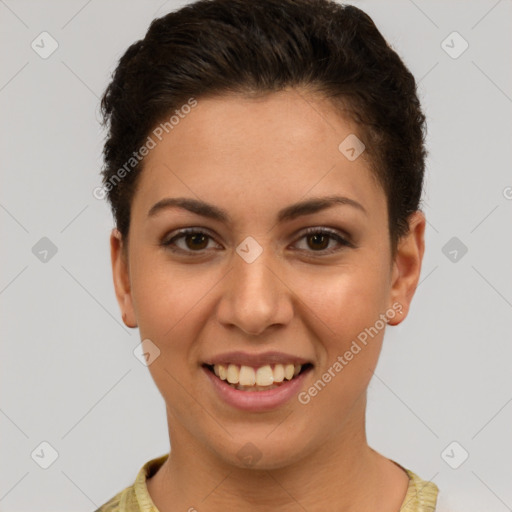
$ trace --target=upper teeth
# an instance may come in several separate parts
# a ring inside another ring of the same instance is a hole
[[[250,366],[230,364],[226,366],[219,364],[213,365],[214,372],[220,379],[225,380],[232,384],[239,384],[243,386],[269,386],[275,383],[281,382],[285,379],[290,380],[300,372],[302,365],[286,364],[287,365],[277,364],[272,368],[269,364],[256,368]]]

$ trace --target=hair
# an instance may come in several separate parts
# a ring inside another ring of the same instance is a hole
[[[336,111],[342,112],[356,122],[359,136],[366,146],[364,155],[374,177],[384,190],[387,200],[389,232],[393,256],[401,237],[408,233],[408,216],[420,207],[426,155],[425,143],[426,124],[417,95],[415,79],[397,54],[386,41],[368,15],[358,8],[328,0],[200,0],[152,21],[144,38],[132,44],[120,59],[101,101],[103,124],[109,127],[104,149],[103,187],[107,193],[117,229],[127,240],[130,223],[130,208],[144,159],[132,159],[132,155],[144,144],[152,130],[190,99],[237,94],[253,97],[295,88],[319,94],[330,101]],[[127,160],[132,167],[126,172]]]

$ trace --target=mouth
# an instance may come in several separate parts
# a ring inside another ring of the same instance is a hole
[[[201,365],[219,380],[239,391],[254,392],[260,392],[267,391],[278,388],[306,373],[311,370],[313,366],[311,363],[299,364],[287,363],[289,364],[267,364],[256,367],[236,364],[232,363],[226,364],[205,364]]]

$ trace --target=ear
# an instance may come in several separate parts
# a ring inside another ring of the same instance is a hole
[[[426,222],[425,215],[419,210],[410,215],[408,219],[409,227],[409,232],[399,242],[396,255],[393,264],[391,287],[391,302],[390,307],[399,312],[393,318],[388,321],[389,325],[397,325],[403,321],[407,316],[412,299],[417,287],[421,271],[421,266],[425,247],[424,236]]]
[[[123,248],[124,241],[120,232],[115,227],[111,233],[110,240],[111,258],[114,286],[117,300],[121,310],[123,321],[127,327],[137,327],[137,323],[133,303],[131,292],[131,288],[128,263],[127,258],[127,253]]]

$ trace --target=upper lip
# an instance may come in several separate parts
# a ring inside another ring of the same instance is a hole
[[[233,364],[248,366],[258,367],[269,364],[299,364],[304,365],[311,362],[298,356],[276,351],[269,351],[261,353],[251,353],[240,351],[231,352],[216,355],[207,359],[203,364],[211,365],[220,364],[224,365]]]

